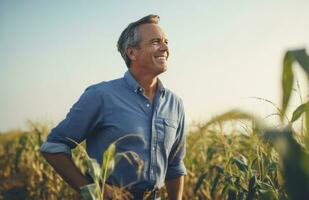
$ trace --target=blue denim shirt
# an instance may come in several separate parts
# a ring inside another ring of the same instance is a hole
[[[144,94],[143,89],[133,77],[128,70],[123,78],[101,83],[88,87],[77,102],[71,108],[65,119],[54,128],[49,135],[46,142],[41,147],[41,152],[56,153],[63,152],[69,154],[76,145],[66,138],[70,138],[78,142],[86,141],[86,150],[90,157],[95,158],[101,165],[103,161],[102,158],[103,153],[111,143],[116,141],[119,138],[128,135],[134,135],[134,137],[128,137],[123,139],[116,143],[116,152],[135,151],[143,162],[143,168],[139,178],[137,175],[137,165],[129,163],[126,159],[122,159],[117,163],[113,172],[106,182],[120,186],[133,185],[133,189],[151,189],[155,187],[159,188],[163,186],[165,180],[173,179],[186,174],[186,170],[183,161],[185,150],[184,119],[184,111],[181,99],[164,87],[159,80],[158,87],[152,106]]]

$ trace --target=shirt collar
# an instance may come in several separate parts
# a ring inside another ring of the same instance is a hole
[[[142,88],[134,78],[130,72],[129,70],[125,72],[124,77],[124,78],[130,89],[134,90],[135,92],[141,90],[139,89],[143,89]]]
[[[135,92],[139,92],[143,91],[143,89],[139,84],[134,78],[129,70],[125,72],[124,77],[124,78],[130,89],[131,89]],[[165,93],[165,89],[162,83],[158,77],[158,89],[160,92],[163,97]]]
[[[165,90],[164,86],[159,78],[158,79],[158,89],[160,92],[162,96],[162,98],[165,94]]]

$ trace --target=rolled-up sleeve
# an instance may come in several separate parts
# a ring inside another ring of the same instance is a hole
[[[182,115],[179,125],[177,129],[177,137],[170,154],[168,160],[168,166],[166,175],[165,179],[166,181],[174,179],[178,177],[183,176],[187,174],[183,159],[185,155],[186,146],[184,128],[185,120],[185,116],[183,111],[183,107],[181,105]]]
[[[62,152],[64,153],[71,154],[71,149],[76,147],[76,144],[69,140],[72,140],[78,143],[82,142],[88,135],[95,131],[96,126],[99,124],[100,120],[101,107],[103,102],[95,86],[89,86],[85,91],[78,100],[72,107],[64,120],[59,123],[51,132],[48,136],[46,142],[41,146],[40,151],[50,153],[58,153]]]

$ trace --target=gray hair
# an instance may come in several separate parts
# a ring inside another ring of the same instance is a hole
[[[128,68],[130,68],[131,61],[127,54],[126,53],[127,48],[131,47],[134,48],[138,48],[141,38],[138,29],[139,26],[143,24],[150,23],[158,24],[160,17],[157,15],[152,15],[152,14],[142,18],[137,21],[130,23],[124,30],[121,34],[119,38],[117,43],[117,47],[119,52],[123,58]]]

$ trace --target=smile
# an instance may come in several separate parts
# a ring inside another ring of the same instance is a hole
[[[166,61],[167,59],[167,57],[165,56],[155,56],[156,59]]]

